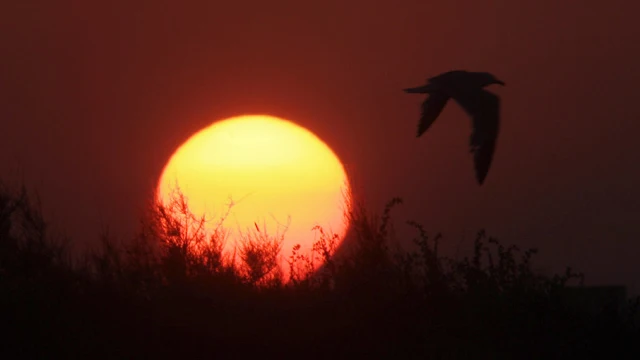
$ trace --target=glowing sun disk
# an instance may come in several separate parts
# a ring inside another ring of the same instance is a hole
[[[176,150],[166,165],[160,178],[157,191],[160,200],[167,201],[175,185],[187,197],[190,210],[196,215],[204,215],[211,220],[221,216],[227,211],[231,199],[234,205],[225,225],[232,233],[224,250],[230,251],[238,242],[238,230],[243,231],[254,227],[254,223],[267,226],[267,231],[272,233],[281,232],[289,219],[290,223],[285,235],[281,253],[281,266],[287,274],[285,258],[289,256],[294,245],[300,244],[303,250],[310,250],[314,241],[313,227],[317,225],[332,231],[342,239],[347,227],[343,214],[347,204],[344,196],[349,190],[348,179],[341,162],[329,147],[311,132],[289,121],[266,115],[246,115],[217,122],[195,134]]]

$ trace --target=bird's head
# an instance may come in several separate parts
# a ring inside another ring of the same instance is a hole
[[[506,86],[504,82],[496,78],[493,74],[486,72],[479,72],[478,75],[480,82],[484,85],[482,86],[486,86],[494,84],[498,84],[504,86]]]

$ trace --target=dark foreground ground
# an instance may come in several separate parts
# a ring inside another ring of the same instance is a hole
[[[303,358],[476,359],[640,359],[640,334],[633,299],[627,299],[622,288],[597,289],[598,296],[585,295],[585,289],[567,287],[580,276],[571,272],[547,278],[530,271],[534,250],[519,252],[479,233],[473,257],[454,261],[437,255],[437,238],[428,237],[417,224],[416,251],[409,253],[394,251],[388,232],[390,205],[379,219],[361,213],[352,214],[352,248],[338,257],[329,236],[323,236],[316,249],[324,263],[320,272],[305,271],[306,258],[292,255],[293,280],[285,284],[274,269],[272,257],[277,240],[257,236],[240,253],[240,261],[234,263],[224,259],[213,237],[204,241],[197,232],[174,221],[178,213],[161,206],[154,208],[140,233],[122,247],[106,238],[98,252],[72,257],[48,235],[45,223],[23,193],[0,193],[0,337],[0,358],[112,358],[179,358],[242,359]]]

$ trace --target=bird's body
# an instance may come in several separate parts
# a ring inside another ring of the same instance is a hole
[[[499,98],[494,94],[485,90],[484,87],[493,84],[505,84],[489,73],[483,72],[470,72],[462,70],[455,70],[438,75],[427,80],[427,84],[419,87],[404,89],[408,93],[420,93],[429,95],[422,105],[422,111],[417,133],[418,138],[429,128],[442,111],[450,99],[454,99],[472,118],[472,124],[473,130],[470,141],[470,150],[474,154],[474,158],[477,181],[482,185],[487,174],[492,160],[499,128]]]
[[[492,81],[492,75],[486,73],[470,72],[462,70],[455,70],[446,72],[433,77],[429,78],[426,85],[419,87],[406,89],[407,92],[428,93],[435,91],[446,93],[453,97],[455,95],[459,93],[484,87],[488,85],[488,82]]]

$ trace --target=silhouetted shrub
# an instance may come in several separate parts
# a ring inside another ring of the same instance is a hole
[[[389,202],[379,218],[354,205],[347,214],[352,227],[346,244],[338,250],[336,235],[316,227],[317,240],[310,254],[301,253],[298,246],[287,256],[289,275],[286,279],[277,262],[284,234],[267,234],[263,226],[244,233],[239,247],[230,255],[223,251],[228,234],[224,227],[225,214],[205,231],[210,220],[191,214],[185,197],[178,192],[168,204],[153,204],[145,215],[139,231],[129,241],[117,240],[105,232],[94,252],[73,255],[49,231],[36,203],[32,202],[25,189],[15,192],[0,188],[0,289],[5,341],[4,354],[25,357],[87,357],[94,358],[151,357],[218,357],[275,356],[348,357],[367,354],[374,357],[483,358],[572,358],[577,356],[617,358],[638,353],[637,301],[623,311],[587,310],[568,300],[569,283],[583,278],[569,268],[564,274],[549,277],[537,274],[530,268],[537,249],[522,250],[506,245],[480,231],[475,239],[473,256],[455,260],[439,254],[440,235],[430,236],[418,222],[409,223],[417,232],[414,251],[402,250],[394,234],[390,211],[403,201],[396,198]]]

